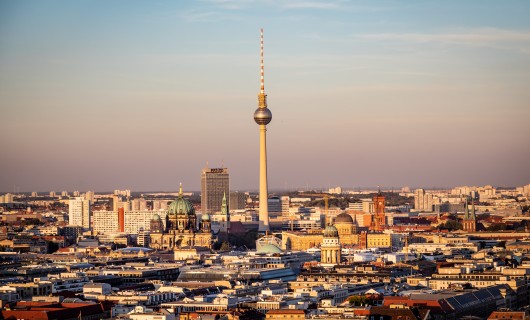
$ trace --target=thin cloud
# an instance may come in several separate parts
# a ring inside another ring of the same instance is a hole
[[[530,32],[526,31],[522,31],[490,28],[484,28],[480,29],[464,30],[442,33],[382,33],[359,35],[355,35],[354,38],[379,41],[398,41],[416,43],[430,43],[435,44],[450,45],[454,44],[458,45],[477,46],[489,46],[496,47],[510,45],[516,45],[526,47],[530,46]]]
[[[257,1],[245,0],[202,0],[201,2],[213,5],[227,9],[234,10],[239,10],[249,6],[253,4]]]
[[[359,12],[374,11],[380,11],[392,9],[388,6],[353,4],[347,1],[332,1],[306,0],[294,1],[290,0],[288,1],[280,1],[279,3],[282,8],[286,10],[294,9],[323,9],[339,11]]]
[[[227,15],[221,13],[216,11],[205,11],[191,10],[180,14],[180,17],[190,22],[202,22],[216,20],[223,20],[228,18]]]
[[[261,5],[273,7],[290,8],[311,8],[320,9],[333,8],[337,8],[340,2],[314,0],[310,1],[306,0],[297,0],[299,1],[291,0],[223,0],[202,0],[203,3],[209,4],[228,9],[242,9],[248,7],[254,7],[257,5]]]
[[[357,11],[379,11],[389,9],[380,6],[364,5],[353,4],[347,1],[341,0],[331,1],[333,0],[200,0],[201,3],[214,6],[219,8],[231,10],[242,10],[250,8],[255,8],[261,6],[275,8],[282,10],[292,10],[307,9],[326,10]]]
[[[339,7],[338,3],[328,2],[329,1],[324,2],[312,1],[307,1],[291,2],[291,1],[283,4],[283,8],[288,9],[335,9]]]

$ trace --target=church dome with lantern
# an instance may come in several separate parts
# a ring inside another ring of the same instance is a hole
[[[175,201],[171,202],[168,208],[168,215],[184,215],[186,216],[195,215],[195,210],[192,203],[187,199],[183,197],[182,187],[181,185],[178,198]]]
[[[323,234],[323,236],[326,237],[337,237],[339,236],[338,231],[336,227],[331,225],[329,225],[324,229]]]
[[[179,198],[178,198],[169,205],[168,210],[168,214],[171,215],[195,215],[195,210],[192,204],[189,200],[184,198],[180,195],[179,194]]]

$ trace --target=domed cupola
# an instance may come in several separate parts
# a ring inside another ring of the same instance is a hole
[[[179,232],[183,232],[186,230],[190,232],[195,232],[197,228],[197,218],[194,207],[191,202],[183,197],[182,186],[181,184],[178,198],[169,205],[168,209],[167,220],[166,225],[168,230],[176,230]]]
[[[323,236],[326,237],[338,237],[339,235],[338,231],[336,227],[331,225],[329,225],[324,229],[323,234]]]
[[[340,214],[335,218],[335,224],[353,224],[353,218],[348,213],[344,212]]]
[[[201,223],[200,221],[201,226],[201,230],[204,232],[211,232],[211,223],[209,214],[206,213],[201,216]]]
[[[169,205],[168,210],[168,215],[185,215],[183,216],[195,215],[195,210],[191,202],[187,199],[183,198],[182,186],[180,186],[179,194],[178,198]]]

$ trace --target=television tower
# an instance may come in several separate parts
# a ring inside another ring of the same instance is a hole
[[[259,125],[260,131],[260,177],[259,200],[259,222],[258,233],[267,233],[269,229],[268,198],[267,169],[266,140],[266,125],[269,124],[272,118],[272,112],[267,108],[266,96],[264,86],[264,71],[263,36],[263,28],[260,31],[260,70],[261,74],[260,79],[260,92],[258,95],[258,107],[254,113],[254,120]]]

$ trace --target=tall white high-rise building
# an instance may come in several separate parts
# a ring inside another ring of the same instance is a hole
[[[433,195],[429,193],[426,193],[424,189],[416,189],[414,193],[415,206],[414,204],[414,206],[416,210],[431,212],[433,211]]]
[[[530,197],[530,184],[523,186],[522,189],[522,193],[525,197],[526,196]]]
[[[155,216],[159,216],[165,228],[165,225],[167,210],[161,210],[157,211],[149,210],[144,211],[124,211],[123,232],[129,234],[138,234],[141,230],[148,231],[150,230],[150,222]],[[120,219],[118,211],[93,211],[93,229],[94,233],[105,234],[110,234],[120,232],[120,226],[119,221]]]
[[[134,199],[130,201],[130,210],[133,211],[146,211],[147,209],[147,201],[143,198],[137,198],[139,199]]]
[[[290,197],[288,196],[282,196],[281,199],[281,208],[282,216],[287,217],[289,216],[290,201]]]
[[[76,197],[69,200],[69,225],[74,226],[81,226],[88,229],[91,228],[91,216],[90,201],[86,200],[82,197]]]
[[[84,197],[85,199],[90,201],[94,201],[94,199],[95,195],[93,191],[87,191],[84,195]]]
[[[0,197],[0,203],[12,203],[14,198],[14,195],[10,193],[8,193]]]
[[[94,234],[110,234],[115,233],[119,231],[119,213],[116,211],[93,211],[93,220],[92,225]]]
[[[126,211],[130,211],[131,207],[129,202],[127,201],[123,201],[122,197],[121,196],[113,195],[112,198],[113,207],[113,211],[118,211],[118,209],[122,208]]]
[[[136,234],[142,229],[146,231],[150,230],[150,222],[157,214],[160,218],[165,227],[167,211],[151,211],[126,211],[125,214],[124,229],[125,233],[132,234]]]
[[[342,194],[343,190],[342,192],[342,187],[338,186],[334,188],[329,188],[328,191],[329,194]]]
[[[348,204],[348,209],[351,210],[359,211],[363,211],[363,202],[353,202]]]
[[[168,208],[168,201],[166,200],[153,200],[152,210],[155,211],[161,210],[166,211]]]
[[[122,190],[116,190],[118,189],[114,190],[114,195],[122,196],[126,197],[130,197],[131,195],[131,191],[130,189]]]
[[[362,203],[362,211],[366,213],[373,213],[375,212],[374,207],[374,202],[373,200],[368,198],[369,199],[361,199]]]

